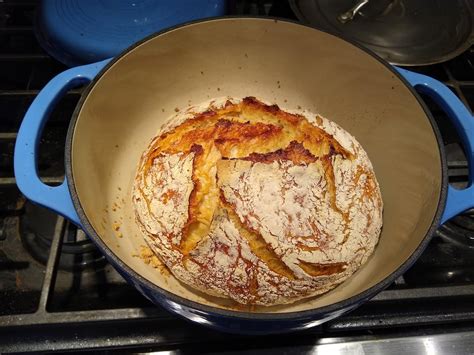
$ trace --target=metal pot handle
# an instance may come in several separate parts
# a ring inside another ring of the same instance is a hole
[[[461,191],[448,185],[448,194],[445,209],[441,219],[442,224],[443,223],[466,210],[474,207],[474,187],[473,183],[474,171],[474,117],[453,92],[446,86],[442,83],[430,77],[399,68],[396,68],[403,77],[419,92],[430,96],[445,112],[452,122],[459,134],[468,162],[469,180],[469,186]]]
[[[344,24],[345,23],[349,21],[353,20],[356,15],[363,7],[369,3],[369,0],[359,0],[353,7],[345,12],[340,14],[337,18],[340,22]]]
[[[14,150],[14,172],[17,184],[21,192],[31,201],[55,211],[80,226],[80,221],[72,202],[66,179],[58,186],[53,187],[44,184],[38,176],[37,163],[38,146],[43,128],[55,105],[64,94],[70,89],[91,81],[111,59],[66,70],[55,77],[44,87],[36,97],[27,111],[19,129]]]

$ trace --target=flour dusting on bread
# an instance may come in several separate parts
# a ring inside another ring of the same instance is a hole
[[[134,184],[133,199],[137,222],[149,246],[176,278],[184,283],[210,295],[233,299],[242,304],[269,306],[288,303],[327,292],[348,278],[368,259],[377,244],[382,225],[383,204],[379,187],[369,157],[355,138],[335,123],[306,111],[284,111],[275,105],[269,105],[251,97],[241,99],[219,98],[180,112],[163,126],[141,157]]]

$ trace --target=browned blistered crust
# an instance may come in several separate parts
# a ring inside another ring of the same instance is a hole
[[[375,175],[366,154],[354,138],[334,124],[317,115],[311,123],[304,115],[282,111],[277,105],[266,105],[251,96],[237,102],[227,101],[224,105],[214,106],[189,118],[155,138],[143,155],[137,173],[133,198],[137,214],[137,221],[151,248],[180,280],[209,294],[231,298],[242,304],[270,305],[284,303],[326,292],[351,275],[371,254],[377,242],[382,222],[382,201]],[[160,211],[170,207],[173,223],[156,218]],[[282,208],[260,202],[272,195]],[[177,176],[187,188],[172,187]],[[186,213],[173,212],[182,207]]]

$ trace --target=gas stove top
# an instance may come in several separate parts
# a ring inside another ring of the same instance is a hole
[[[353,312],[323,325],[301,332],[271,338],[228,335],[194,325],[153,305],[125,282],[119,274],[110,266],[83,232],[56,214],[28,202],[17,189],[13,172],[13,152],[16,135],[24,113],[40,89],[55,75],[67,68],[42,51],[35,38],[33,24],[36,2],[2,1],[0,5],[0,350],[21,351],[66,350],[85,350],[119,348],[223,352],[250,352],[255,349],[272,354],[285,351],[306,352],[326,346],[328,351],[335,351],[342,343],[348,349],[374,350],[382,340],[387,348],[397,349],[397,341],[413,345],[413,350],[428,350],[429,343],[446,350],[452,340],[460,344],[474,344],[469,333],[474,324],[474,211],[469,211],[440,227],[426,250],[413,267],[386,290]],[[46,183],[54,185],[62,181],[64,173],[64,144],[69,120],[81,93],[81,88],[71,91],[59,102],[45,128],[40,145],[39,174]],[[424,67],[412,67],[408,69],[429,75],[446,83],[472,111],[474,107],[474,47],[448,63]],[[423,97],[438,123],[446,146],[450,182],[458,187],[466,186],[468,179],[467,164],[457,136],[444,114],[430,99]],[[234,1],[232,7],[235,13],[269,15],[294,18],[285,2]]]

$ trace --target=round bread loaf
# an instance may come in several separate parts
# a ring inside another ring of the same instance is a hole
[[[141,158],[134,183],[133,200],[137,222],[149,246],[180,281],[210,295],[230,298],[242,304],[271,305],[289,303],[326,292],[349,277],[368,259],[377,244],[382,225],[383,204],[379,187],[369,158],[359,143],[338,125],[320,116],[285,112],[275,105],[267,105],[250,96],[241,100],[228,100],[220,104],[212,103],[205,109],[193,108],[169,121],[152,141]]]

